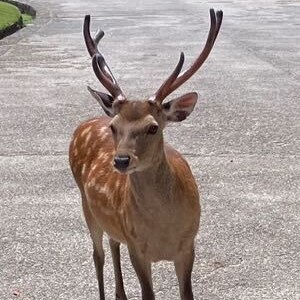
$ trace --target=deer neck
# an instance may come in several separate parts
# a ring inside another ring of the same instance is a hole
[[[144,170],[143,171],[130,174],[128,178],[130,193],[135,199],[137,203],[142,204],[146,206],[153,205],[158,202],[161,204],[162,200],[164,202],[171,198],[172,189],[174,182],[171,170],[163,146],[162,146],[160,151],[157,155],[157,159],[151,166],[151,167]]]

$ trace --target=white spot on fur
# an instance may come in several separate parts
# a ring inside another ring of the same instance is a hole
[[[73,146],[75,147],[76,146],[78,137],[75,137],[73,141]]]
[[[105,151],[104,153],[102,150],[98,152],[98,159],[101,160],[102,160],[103,156],[105,155]]]
[[[85,140],[84,147],[86,147],[87,146],[89,141],[90,141],[92,134],[92,133],[90,130],[87,135]]]
[[[108,153],[104,153],[103,158],[102,156],[103,163],[106,163],[109,158],[109,154]]]
[[[99,121],[98,119],[95,119],[88,121],[88,124],[92,124]]]
[[[88,157],[91,153],[91,149],[92,150],[90,146],[87,151],[87,155]]]
[[[90,182],[89,180],[88,186],[89,188],[93,188],[95,185],[95,178],[93,178]]]
[[[85,128],[81,133],[81,137],[85,136],[90,130],[92,126],[89,126]]]
[[[120,185],[120,181],[117,179],[116,178],[115,184],[115,188],[118,189]]]
[[[103,187],[99,184],[96,184],[95,186],[95,190],[100,193],[104,193]]]
[[[109,153],[103,152],[101,149],[98,153],[98,159],[104,163],[110,158],[110,157]]]
[[[103,191],[107,198],[111,199],[111,192],[107,184],[105,184],[103,188]]]
[[[86,164],[83,164],[81,172],[83,176],[84,175],[86,170]]]
[[[100,136],[105,135],[103,134],[107,134],[108,127],[106,126],[104,126],[100,128],[99,132]]]
[[[77,156],[78,154],[78,149],[76,147],[74,150],[74,156]]]
[[[109,185],[106,185],[102,186],[102,185],[98,183],[98,185],[97,183],[94,187],[97,192],[103,194],[108,198],[112,197],[111,196],[111,192],[108,186]]]
[[[101,141],[104,142],[106,140],[109,135],[108,133],[104,133],[101,137]]]

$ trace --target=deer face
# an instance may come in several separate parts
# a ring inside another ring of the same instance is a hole
[[[114,168],[121,173],[130,173],[142,171],[156,164],[160,159],[163,153],[163,130],[168,121],[180,121],[186,118],[193,109],[197,99],[197,94],[191,93],[162,105],[152,101],[126,101],[128,100],[115,101],[108,113],[113,116],[110,125],[115,145]],[[107,106],[103,111],[108,111]]]
[[[157,159],[158,154],[161,150],[163,141],[162,131],[164,126],[164,121],[160,109],[155,103],[148,101],[118,101],[114,103],[113,108],[115,115],[110,122],[110,126],[114,140],[115,146],[114,168],[118,171],[124,173],[130,173],[144,170],[150,167],[153,162]]]

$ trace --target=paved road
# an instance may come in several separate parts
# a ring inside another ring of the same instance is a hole
[[[193,275],[195,299],[300,300],[300,204],[299,199],[300,159],[300,101],[300,26],[299,22],[300,8],[298,1],[239,1],[235,0],[203,1],[190,0],[164,1],[153,0],[137,1],[48,0],[47,5],[35,0],[29,3],[37,9],[38,17],[35,24],[0,42],[0,77],[1,123],[0,164],[1,177],[0,226],[0,299],[97,299],[98,295],[91,253],[91,245],[82,216],[79,195],[68,168],[67,148],[73,129],[83,120],[102,113],[85,88],[87,84],[97,88],[97,81],[91,70],[90,61],[82,39],[81,28],[84,14],[92,13],[94,29],[100,24],[107,34],[103,42],[103,52],[127,94],[133,98],[150,96],[174,66],[180,51],[185,51],[188,62],[197,54],[205,38],[208,26],[208,8],[224,9],[224,23],[213,53],[197,76],[182,88],[180,92],[199,91],[200,101],[194,114],[182,124],[168,127],[167,139],[187,157],[201,187],[203,212]],[[158,263],[153,270],[157,299],[178,299],[178,288],[172,265],[168,263]],[[140,299],[140,289],[124,248],[123,261],[127,293],[130,299]],[[107,298],[113,299],[113,278],[110,257],[108,253],[105,273]]]

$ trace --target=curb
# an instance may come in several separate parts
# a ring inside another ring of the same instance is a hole
[[[9,26],[4,29],[0,30],[0,40],[14,33],[20,29],[21,29],[26,26],[24,26],[22,17],[20,17],[18,21],[13,24]],[[36,17],[36,10],[32,7],[30,5],[26,4],[11,0],[2,0],[0,1],[5,2],[11,4],[15,6],[19,9],[22,14],[25,13],[31,15],[33,19]]]

